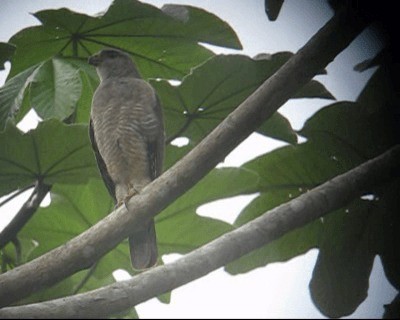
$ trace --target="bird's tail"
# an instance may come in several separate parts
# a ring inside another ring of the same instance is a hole
[[[157,261],[158,255],[156,234],[154,221],[152,218],[148,223],[146,227],[134,233],[129,236],[129,242],[131,261],[133,268],[139,270],[149,268],[155,265]]]

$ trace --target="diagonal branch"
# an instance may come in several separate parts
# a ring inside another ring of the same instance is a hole
[[[51,188],[51,186],[45,184],[38,180],[34,189],[31,195],[28,199],[23,205],[13,219],[0,233],[0,249],[4,247],[8,242],[13,241],[16,237],[18,233],[29,220],[33,215],[36,211],[43,199]]]
[[[35,186],[33,185],[29,185],[23,188],[18,190],[5,199],[0,203],[0,207],[4,205],[10,201],[15,198],[29,189],[33,188]]]
[[[233,149],[277,110],[283,104],[330,62],[362,31],[366,24],[353,11],[341,11],[334,16],[307,44],[247,99],[201,142],[181,160],[161,176],[145,187],[141,193],[135,196],[128,201],[129,212],[122,206],[85,232],[61,246],[24,265],[18,267],[0,276],[0,307],[17,301],[30,294],[50,286],[80,270],[87,268],[129,235],[141,222],[154,216],[195,184],[220,162]]]
[[[156,296],[169,291],[201,277],[218,268],[284,235],[288,232],[301,227],[314,220],[342,207],[355,198],[374,187],[399,176],[400,144],[383,154],[325,183],[289,202],[267,212],[250,222],[193,251],[175,262],[152,269],[128,280],[109,285],[86,293],[39,303],[15,307],[8,307],[0,310],[0,318],[92,318],[105,317],[118,313]]]

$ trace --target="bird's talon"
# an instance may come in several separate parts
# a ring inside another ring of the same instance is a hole
[[[122,201],[118,201],[116,205],[115,203],[114,210],[115,210],[121,206],[121,205],[125,203]]]

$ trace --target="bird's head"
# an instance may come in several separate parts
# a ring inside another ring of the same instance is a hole
[[[130,56],[124,52],[116,49],[104,49],[88,58],[88,63],[96,67],[97,72],[102,81],[103,80],[112,77],[125,77],[130,76],[140,78],[138,71]]]

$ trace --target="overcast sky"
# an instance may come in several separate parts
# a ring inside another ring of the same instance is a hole
[[[237,318],[242,317],[281,317],[318,318],[323,317],[312,304],[308,289],[308,285],[318,252],[315,249],[286,263],[276,263],[253,271],[247,274],[233,277],[220,270],[173,291],[171,305],[164,305],[153,299],[136,307],[141,317],[160,317],[167,318],[204,317],[208,318],[221,317]],[[149,0],[143,1],[160,7],[165,3],[188,4],[204,8],[228,22],[236,32],[244,48],[242,52],[228,50],[214,49],[219,53],[237,52],[252,56],[261,53],[274,53],[280,51],[289,51],[296,52],[333,14],[325,2],[320,0],[298,1],[286,1],[276,22],[269,22],[264,12],[264,0],[201,0],[173,1]],[[352,71],[353,66],[365,59],[373,56],[382,47],[378,37],[372,31],[363,33],[347,50],[339,55],[327,68],[328,76],[319,76],[317,79],[324,83],[338,100],[354,100],[372,73],[371,71],[360,73]],[[6,42],[13,34],[24,28],[39,23],[29,13],[44,9],[64,7],[87,14],[94,14],[107,9],[111,1],[107,0],[17,0],[0,0],[0,41]],[[381,317],[383,313],[383,304],[391,303],[396,291],[390,286],[384,276],[379,258],[376,258],[370,282],[369,297],[351,317]],[[253,135],[226,159],[225,165],[240,165],[249,158],[282,145],[283,143]],[[319,108],[331,102],[318,99],[311,100],[290,100],[280,110],[291,122],[295,129],[300,129],[304,121]],[[200,210],[200,214],[210,215],[232,222],[243,206],[249,201],[251,197],[244,197],[239,200],[220,201]],[[0,221],[3,213],[18,210],[15,204],[0,209]],[[4,82],[7,72],[0,72],[0,85]],[[169,255],[166,260],[175,259],[177,255]]]

